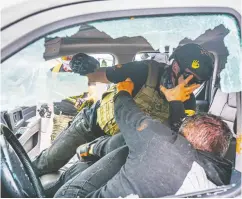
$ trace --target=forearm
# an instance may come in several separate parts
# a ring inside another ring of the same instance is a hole
[[[170,115],[169,121],[170,123],[171,129],[177,132],[178,131],[183,119],[186,115],[185,116],[185,111],[183,103],[180,101],[172,101],[169,103]]]
[[[122,132],[122,128],[133,130],[135,130],[144,119],[149,118],[149,116],[148,116],[138,108],[133,99],[128,92],[124,91],[121,91],[116,95],[114,105],[115,114],[115,118]]]
[[[93,73],[91,73],[87,74],[87,75],[89,82],[90,83],[95,82],[106,83],[110,83],[110,81],[108,81],[106,74],[106,67],[102,67],[100,68],[96,71]]]
[[[115,99],[115,119],[118,124],[125,141],[129,148],[132,153],[133,150],[134,154],[140,153],[146,148],[140,146],[145,146],[145,144],[152,140],[159,133],[161,140],[170,142],[172,140],[176,137],[172,130],[157,120],[152,119],[151,117],[147,115],[138,108],[131,96],[126,92],[122,91],[118,93]]]

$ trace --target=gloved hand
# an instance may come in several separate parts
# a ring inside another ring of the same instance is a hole
[[[169,101],[181,101],[183,102],[189,99],[190,98],[190,94],[201,85],[199,84],[193,84],[189,86],[186,86],[193,77],[193,75],[190,75],[181,83],[174,88],[170,89],[167,89],[161,85],[160,88],[161,92],[163,92],[168,102]]]
[[[127,91],[132,97],[132,93],[134,88],[134,84],[130,78],[127,78],[126,80],[117,84],[117,90],[118,92],[123,91]]]
[[[79,53],[75,55],[74,55],[71,61],[70,62],[70,66],[72,70],[72,72],[77,73],[81,75],[86,75],[90,73],[94,72],[100,67],[100,63],[94,58],[83,53]]]

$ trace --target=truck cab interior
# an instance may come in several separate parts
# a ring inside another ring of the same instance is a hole
[[[241,173],[238,169],[241,152],[238,152],[238,138],[236,147],[236,140],[239,120],[241,119],[241,108],[242,102],[241,95],[242,81],[238,72],[242,70],[239,65],[235,66],[239,59],[232,49],[238,50],[240,46],[235,39],[240,38],[238,29],[231,29],[236,26],[236,22],[230,18],[226,21],[228,16],[218,15],[188,15],[190,16],[177,15],[173,16],[157,16],[133,17],[84,23],[49,34],[31,44],[3,63],[1,77],[6,83],[1,92],[3,96],[1,114],[2,131],[6,132],[7,139],[1,138],[1,151],[5,158],[1,158],[2,166],[2,196],[9,197],[23,196],[28,197],[37,197],[38,187],[29,176],[34,175],[27,162],[25,155],[31,160],[43,150],[51,145],[50,138],[53,128],[53,102],[61,100],[69,96],[73,96],[87,91],[87,81],[85,77],[64,75],[60,78],[46,80],[48,71],[59,61],[62,56],[71,56],[81,52],[95,56],[102,60],[108,55],[111,59],[107,67],[118,64],[149,59],[149,54],[164,54],[169,57],[175,48],[190,43],[196,43],[209,51],[214,59],[214,69],[212,77],[194,92],[196,99],[196,112],[208,112],[220,117],[228,124],[234,135],[225,158],[233,162],[234,168],[231,178],[231,184],[217,189],[188,194],[180,197],[205,197],[214,193],[223,195],[241,185]],[[56,172],[49,174],[40,177],[40,184],[44,187],[58,178],[68,165]],[[46,103],[50,109],[45,110],[50,113],[50,117],[40,117],[40,106]],[[177,29],[177,23],[186,23]],[[15,135],[16,140],[11,141],[11,134]],[[193,23],[197,22],[201,25],[200,29]],[[10,99],[9,95],[15,95],[15,100]],[[167,22],[164,26],[160,27],[163,21]],[[71,87],[68,81],[72,78]],[[102,89],[103,93],[108,85]],[[162,22],[157,24],[158,20]]]

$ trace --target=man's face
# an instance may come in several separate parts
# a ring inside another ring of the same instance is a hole
[[[188,68],[187,67],[182,75],[185,80],[189,75],[193,75],[193,79],[189,82],[189,85],[194,84],[201,84],[205,81],[201,79],[197,74],[193,72]]]
[[[177,84],[179,84],[183,82],[189,75],[193,75],[193,79],[189,82],[189,85],[196,84],[201,84],[205,81],[201,80],[201,79],[198,75],[193,72],[188,68],[186,68],[184,72],[181,75],[180,72],[181,70],[178,63],[176,62],[175,62],[172,67],[173,73],[174,71],[173,76],[173,82],[176,87],[175,79],[178,78]]]

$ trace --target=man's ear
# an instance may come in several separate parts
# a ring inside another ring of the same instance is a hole
[[[177,62],[175,61],[173,61],[172,65],[172,69],[173,71],[176,75],[177,76],[180,71],[180,68]]]

